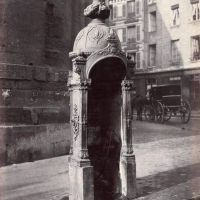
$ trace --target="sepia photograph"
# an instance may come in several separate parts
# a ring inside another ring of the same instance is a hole
[[[0,200],[200,200],[200,0],[0,0]]]

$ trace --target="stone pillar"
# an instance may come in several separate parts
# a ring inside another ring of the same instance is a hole
[[[90,80],[85,79],[83,78],[82,69],[84,69],[86,61],[83,57],[79,56],[73,60],[73,70],[71,78],[69,84],[70,91],[71,113],[71,124],[72,142],[72,146],[71,155],[69,158],[69,171],[70,189],[69,200],[93,200],[94,198],[93,170],[93,168],[88,157],[87,140],[87,105],[88,89],[90,85]]]
[[[129,80],[124,80],[122,83],[122,126],[121,130],[122,132],[122,147],[120,161],[120,170],[122,182],[122,194],[128,198],[135,198],[136,196],[136,168],[135,157],[133,149],[133,142],[132,123],[132,119],[131,98],[131,91],[133,87],[133,82]]]

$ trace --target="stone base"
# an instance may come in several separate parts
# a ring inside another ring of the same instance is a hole
[[[122,183],[122,195],[126,197],[131,199],[136,197],[136,170],[135,155],[122,155],[120,159],[120,172]]]
[[[89,160],[83,161],[78,161],[74,160],[71,158],[69,158],[69,181],[70,185],[69,194],[69,200],[94,200],[94,192],[93,173],[93,168],[91,165]]]

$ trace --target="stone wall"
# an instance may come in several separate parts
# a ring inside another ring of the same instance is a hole
[[[83,10],[88,3],[83,0],[58,0],[30,0],[26,1],[22,0],[0,0],[0,165],[22,162],[66,154],[69,150],[70,135],[69,128],[69,96],[67,88],[67,82],[68,72],[71,68],[71,63],[68,57],[68,53],[72,50],[73,42],[78,32],[87,22],[82,16]]]

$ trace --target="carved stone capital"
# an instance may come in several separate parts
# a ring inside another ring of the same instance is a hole
[[[83,68],[86,64],[86,58],[85,58],[82,56],[78,56],[76,57],[72,60],[73,64],[73,72],[74,72],[80,75],[82,70],[83,70]]]
[[[87,80],[81,81],[79,85],[79,90],[88,90],[91,84],[91,80],[89,79]]]
[[[92,54],[92,51],[88,51],[84,50],[85,51],[78,52],[74,51],[76,52],[71,52],[69,53],[69,57],[73,59],[77,57],[82,56],[86,59],[88,56]],[[77,41],[79,38],[76,38]]]
[[[87,60],[86,59],[83,55],[79,55],[73,59],[72,62],[77,64],[81,65],[85,64]]]
[[[133,90],[134,84],[135,83],[131,80],[123,80],[121,84],[122,88],[122,91],[128,91]]]
[[[88,90],[91,84],[91,80],[90,79],[86,79],[88,80],[81,81],[77,83],[71,83],[73,82],[68,83],[69,90],[71,91],[76,90]]]

